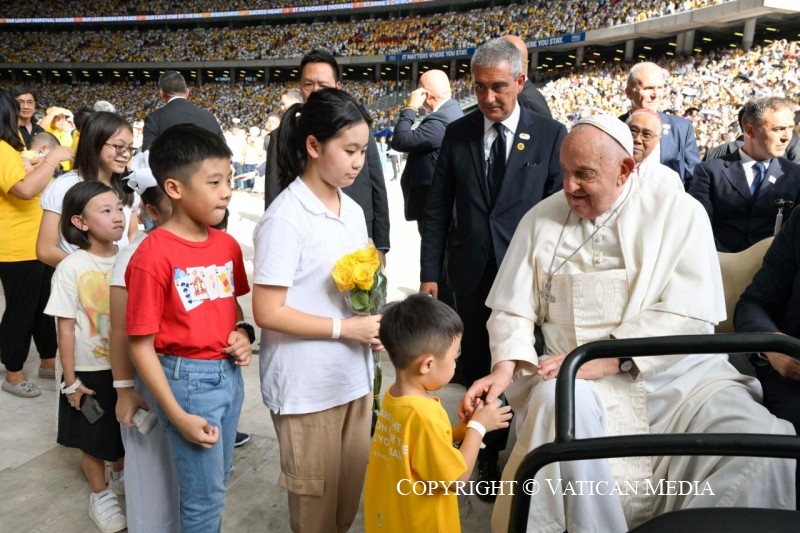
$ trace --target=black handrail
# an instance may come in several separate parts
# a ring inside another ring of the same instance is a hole
[[[779,352],[800,359],[800,340],[785,335],[759,333],[692,335],[599,341],[588,343],[573,350],[565,359],[559,371],[556,386],[556,435],[555,442],[542,445],[526,455],[515,474],[516,486],[512,499],[509,532],[526,532],[531,495],[526,489],[526,480],[532,480],[540,469],[546,465],[558,461],[620,457],[660,455],[720,455],[767,456],[789,458],[800,457],[800,440],[795,436],[746,434],[676,434],[654,435],[648,434],[575,440],[575,380],[579,368],[588,361],[611,357],[633,357],[675,354],[710,353]]]

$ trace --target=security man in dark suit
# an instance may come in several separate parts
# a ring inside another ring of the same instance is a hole
[[[526,74],[522,92],[518,96],[518,101],[520,105],[531,110],[552,118],[552,114],[544,96],[532,83]],[[507,35],[500,38],[515,45],[520,52],[522,58],[523,68],[523,72],[527,74],[528,64],[528,51],[527,46],[523,40],[519,37],[514,35]]]
[[[726,156],[701,163],[695,167],[690,193],[704,206],[709,215],[718,251],[727,252],[738,252],[767,237],[773,235],[778,211],[775,200],[786,200],[796,204],[800,190],[800,166],[787,160],[783,156],[792,136],[795,102],[781,97],[769,97],[751,100],[745,104],[742,119],[745,138],[742,146],[736,151]]]
[[[162,132],[173,125],[191,123],[203,128],[222,137],[223,133],[219,124],[212,113],[188,101],[189,91],[182,75],[176,71],[166,71],[159,78],[158,82],[160,95],[166,105],[147,115],[144,121],[142,151],[148,150],[154,139]]]
[[[418,88],[410,93],[407,106],[402,110],[391,139],[391,149],[407,153],[407,161],[400,182],[404,198],[404,213],[406,221],[417,221],[418,231],[422,237],[422,223],[429,190],[443,137],[448,124],[464,115],[457,102],[450,97],[452,93],[450,83],[446,73],[440,70],[433,69],[426,72],[420,77]],[[439,280],[439,299],[455,309],[454,296],[442,276]],[[418,112],[423,106],[428,112],[416,128],[412,129]]]
[[[736,306],[733,319],[736,332],[750,333],[780,333],[800,338],[800,209],[796,209],[792,214],[767,251],[762,267],[755,275],[751,284],[745,291]],[[762,385],[764,406],[775,415],[791,422],[800,435],[800,362],[783,354],[770,352],[752,355],[751,360],[754,364],[756,375]],[[796,479],[797,496],[800,501],[800,475]]]
[[[562,124],[520,106],[517,99],[524,82],[521,56],[514,44],[496,38],[479,47],[472,58],[471,71],[479,109],[453,122],[447,127],[431,185],[424,217],[421,251],[421,291],[437,297],[439,276],[445,264],[446,280],[455,293],[457,311],[465,324],[455,380],[467,386],[491,372],[491,358],[486,323],[491,313],[485,302],[510,241],[522,216],[537,203],[563,188],[559,157],[560,146],[567,133]],[[487,436],[486,447],[478,457],[478,480],[494,481],[500,478],[496,455],[505,447],[508,431],[496,431]],[[481,499],[494,500],[493,495]]]

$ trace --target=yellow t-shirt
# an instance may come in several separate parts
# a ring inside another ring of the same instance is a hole
[[[457,533],[461,531],[457,497],[454,483],[448,492],[438,487],[431,490],[421,482],[433,481],[442,482],[454,481],[466,472],[466,465],[462,453],[453,447],[452,427],[447,414],[436,397],[407,396],[393,397],[388,390],[384,397],[382,410],[379,414],[370,453],[365,485],[364,512],[366,532],[438,532]]]
[[[73,144],[73,139],[71,135],[66,132],[62,130],[57,130],[51,127],[46,130],[48,132],[54,135],[62,146],[70,147],[71,148]],[[72,163],[69,161],[63,161],[59,164],[61,164],[63,170],[68,171],[72,169]]]
[[[29,200],[25,200],[15,196],[8,191],[26,176],[20,153],[4,141],[0,141],[0,229],[0,261],[5,262],[36,260],[35,246],[42,216],[42,209],[39,202],[40,194]]]

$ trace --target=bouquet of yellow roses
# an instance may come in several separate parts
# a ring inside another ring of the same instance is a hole
[[[371,244],[365,248],[357,250],[340,258],[335,264],[332,274],[333,279],[339,291],[343,292],[346,301],[354,313],[361,315],[374,315],[379,314],[381,307],[385,304],[387,291],[387,282],[377,250]],[[373,410],[380,410],[380,392],[382,381],[382,370],[380,364],[380,355],[373,351],[373,359],[375,371]]]

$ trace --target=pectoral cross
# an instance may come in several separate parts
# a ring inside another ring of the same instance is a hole
[[[540,292],[540,297],[543,302],[552,303],[556,301],[555,297],[552,295],[551,290],[552,286],[550,277],[549,276],[544,286],[544,290]]]

